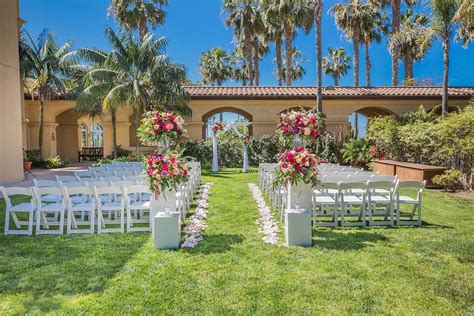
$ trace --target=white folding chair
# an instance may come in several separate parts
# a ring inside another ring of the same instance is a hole
[[[151,217],[150,200],[142,200],[132,201],[128,198],[126,202],[127,222],[127,232],[140,231],[151,231]],[[144,185],[134,185],[132,186],[124,187],[125,195],[128,196],[132,194],[139,196],[143,196],[146,194],[151,197],[151,193],[148,187]],[[134,213],[132,216],[132,212]]]
[[[90,171],[76,171],[74,173],[77,178],[81,180],[86,179],[90,179],[95,178],[95,173]]]
[[[124,198],[122,198],[118,201],[113,200],[108,202],[101,200],[101,196],[107,195],[111,196],[115,196],[120,195],[125,196],[122,188],[109,186],[110,187],[98,187],[94,187],[95,198],[97,205],[97,216],[98,220],[97,225],[97,230],[98,234],[104,233],[119,232],[124,233],[124,226],[125,204]],[[108,213],[108,217],[104,217],[104,213]],[[113,225],[113,227],[109,227],[108,225]],[[116,227],[117,224],[120,227]]]
[[[365,217],[366,194],[367,184],[364,182],[349,182],[345,183],[340,183],[340,194],[341,216],[341,226],[366,226]],[[351,218],[356,219],[351,221],[347,218]],[[353,193],[356,189],[359,193]]]
[[[61,176],[57,175],[56,178],[59,183],[72,182],[77,182],[80,180],[77,177],[73,176]]]
[[[93,190],[89,187],[81,186],[79,187],[63,187],[64,193],[66,198],[67,220],[67,234],[94,234],[95,217],[96,203]],[[76,197],[81,197],[82,202],[77,202]],[[88,226],[88,228],[80,228],[80,226]]]
[[[334,227],[338,226],[338,221],[340,189],[340,182],[325,182],[317,185],[316,190],[321,193],[313,195],[313,226],[325,226]],[[322,220],[326,218],[330,218],[332,220]]]
[[[413,225],[422,226],[421,210],[422,212],[422,194],[424,189],[426,185],[426,180],[422,182],[416,181],[400,181],[396,184],[395,193],[395,200],[396,206],[395,210],[396,214],[396,225]],[[400,189],[416,189],[417,193],[415,198],[405,195],[400,195]],[[409,212],[403,212],[401,208],[402,204],[411,205],[413,209]],[[416,215],[416,220],[413,219]]]
[[[95,174],[98,179],[102,177],[113,177],[114,175],[115,174],[111,171],[96,171]]]
[[[376,226],[385,225],[394,226],[393,206],[394,207],[394,198],[395,181],[375,181],[369,180],[367,184],[367,198],[366,213],[368,217],[368,222],[369,226]],[[375,219],[381,217],[381,220],[377,220]]]
[[[86,180],[85,185],[92,188],[97,187],[108,187],[109,185],[109,184],[107,181],[97,180],[94,181],[87,181]],[[112,195],[108,194],[101,194],[100,197],[102,203],[108,202],[112,202],[113,198]]]
[[[33,179],[34,185],[34,186],[38,188],[49,187],[55,187],[60,188],[60,183],[54,180],[41,180]],[[41,201],[44,202],[57,202],[58,200],[58,196],[54,195],[45,195],[41,197]]]
[[[5,200],[6,206],[4,233],[6,235],[32,235],[33,231],[34,213],[36,209],[36,203],[33,192],[30,188],[18,187],[11,187],[7,188],[1,187],[2,194]],[[28,198],[30,202],[21,202],[16,204],[12,201],[12,197],[17,195]],[[10,229],[10,218],[12,218],[16,229]],[[23,229],[22,226],[27,226],[27,229]],[[27,215],[27,220],[22,218]]]
[[[64,221],[66,205],[62,188],[57,187],[33,187],[32,189],[35,197],[37,206],[36,215],[36,235],[47,234],[63,234],[64,230]],[[48,203],[42,202],[42,196],[56,196],[56,201]],[[50,226],[58,226],[57,230],[50,229]],[[54,214],[51,220],[47,215]]]
[[[104,181],[109,183],[115,181],[122,181],[122,178],[120,177],[114,176],[110,176],[112,177],[102,177],[101,176],[100,181]]]

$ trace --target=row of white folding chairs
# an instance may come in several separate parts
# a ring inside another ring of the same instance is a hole
[[[87,181],[117,181],[126,180],[134,182],[139,182],[139,184],[146,182],[146,176],[142,174],[140,175],[131,175],[113,176],[115,175],[107,176],[109,175],[93,177],[71,176],[56,176],[56,181],[60,183],[77,182],[83,183]],[[38,181],[44,181],[43,179]]]
[[[4,234],[13,234],[32,235],[34,222],[36,227],[35,231],[36,235],[45,234],[63,234],[65,224],[67,228],[67,234],[79,234],[83,233],[94,234],[95,224],[97,220],[97,233],[114,232],[125,232],[125,216],[127,220],[127,231],[150,231],[150,200],[128,198],[132,196],[151,196],[148,187],[144,185],[134,185],[130,183],[123,186],[82,186],[40,187],[32,187],[28,188],[18,187],[0,188],[6,203],[6,209]],[[29,202],[14,204],[12,197],[17,195],[29,197]],[[49,196],[50,202],[43,201],[45,196]],[[11,218],[15,229],[9,227]],[[104,199],[103,196],[114,196],[109,199]],[[139,227],[133,227],[137,224],[144,224]],[[51,229],[52,225],[58,229]]]
[[[339,220],[342,226],[377,226],[382,225],[389,226],[412,225],[421,226],[422,222],[421,216],[422,208],[422,193],[427,181],[401,181],[397,179],[389,180],[379,180],[376,178],[368,181],[323,182],[315,188],[312,198],[313,222],[313,226],[338,226]],[[406,189],[416,189],[416,197],[411,197],[403,194],[399,191]],[[407,204],[411,206],[411,210],[407,212],[401,209],[403,204]],[[331,219],[328,221],[321,221],[328,218]]]
[[[88,171],[75,171],[74,174],[76,177],[83,178],[95,178],[100,177],[121,176],[134,176],[139,175],[143,173],[143,170],[133,169],[116,169],[118,170],[114,170]]]

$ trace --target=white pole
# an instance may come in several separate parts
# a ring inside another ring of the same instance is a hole
[[[243,159],[244,157],[243,166],[243,172],[245,173],[249,171],[248,153],[248,144],[244,144]]]
[[[217,172],[219,170],[218,163],[218,151],[217,142],[217,138],[214,132],[213,137],[213,153],[212,166],[212,170],[213,172]]]

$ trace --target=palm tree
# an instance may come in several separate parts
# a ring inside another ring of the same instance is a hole
[[[364,44],[365,50],[365,64],[366,86],[371,86],[371,73],[370,46],[373,41],[380,43],[382,38],[382,34],[387,34],[388,32],[386,21],[387,19],[385,15],[381,9],[384,4],[379,0],[372,0],[363,5],[362,8],[363,14],[361,20],[363,23],[361,26],[361,40]]]
[[[254,58],[253,57],[253,50],[252,43],[255,31],[255,22],[258,17],[257,13],[258,9],[258,2],[255,0],[224,0],[223,9],[227,16],[225,22],[228,27],[234,27],[234,41],[237,47],[242,46],[242,53],[246,61],[246,74],[250,85],[254,85],[254,79],[252,67]]]
[[[391,4],[392,16],[392,22],[391,24],[392,28],[391,32],[392,36],[400,31],[401,23],[401,4],[402,0],[390,0]],[[398,65],[399,57],[392,55],[392,64],[391,62],[392,68],[392,86],[398,86]],[[403,0],[407,6],[412,6],[416,4],[418,0]]]
[[[311,6],[311,2],[307,0],[275,0],[276,9],[283,19],[283,27],[285,39],[285,82],[286,86],[291,86],[292,82],[292,58],[294,50],[293,45],[296,29],[301,28],[307,33],[310,31],[313,23],[314,8]]]
[[[140,40],[142,41],[148,32],[148,24],[154,29],[156,26],[164,23],[165,13],[163,7],[169,2],[166,0],[113,0],[109,7],[109,12],[120,24],[124,29],[129,30],[138,29],[140,36]]]
[[[354,66],[354,86],[359,86],[359,47],[361,39],[362,27],[366,22],[363,20],[368,17],[365,11],[364,13],[364,7],[360,5],[359,0],[352,0],[345,5],[341,3],[337,3],[332,7],[331,11],[335,19],[336,25],[339,29],[343,31],[345,36],[348,40],[352,41],[354,53],[353,68]]]
[[[277,78],[278,86],[282,86],[283,82],[283,68],[282,49],[284,29],[283,28],[283,20],[279,12],[274,4],[275,0],[260,0],[260,6],[262,13],[262,18],[264,25],[266,36],[267,41],[275,43],[275,50],[277,70],[276,74]]]
[[[55,40],[53,34],[45,29],[39,35],[35,42],[27,31],[23,31],[20,42],[20,66],[22,75],[33,83],[31,86],[33,91],[32,96],[36,93],[38,96],[40,104],[39,115],[39,137],[38,141],[40,154],[42,155],[43,143],[44,117],[44,113],[47,99],[51,98],[53,95],[66,92],[65,79],[72,67],[73,63],[65,60],[64,56],[69,53],[71,49],[71,44],[69,40],[59,47]]]
[[[291,59],[291,67],[290,71],[287,71],[286,66],[287,65],[285,65],[283,73],[283,80],[286,84],[287,80],[286,79],[287,73],[290,73],[292,81],[300,79],[304,76],[306,72],[302,64],[307,61],[307,59],[301,56],[301,51],[296,49],[297,48],[293,48],[293,51]],[[279,70],[275,69],[274,73],[275,73]],[[285,54],[285,59],[286,57],[286,52]]]
[[[252,44],[253,48],[253,62],[254,82],[255,86],[259,86],[260,74],[260,66],[259,64],[261,59],[268,53],[269,49],[267,42],[265,41],[265,37],[263,34],[259,34],[255,36]]]
[[[110,27],[106,27],[106,35],[112,48],[111,52],[99,67],[93,67],[87,74],[84,79],[87,84],[85,93],[91,95],[87,98],[100,100],[103,108],[108,109],[117,109],[121,106],[129,106],[133,109],[135,130],[138,129],[140,114],[147,109],[155,108],[159,109],[168,108],[183,112],[190,111],[186,104],[187,95],[181,85],[185,80],[186,71],[183,66],[172,62],[164,53],[167,40],[163,37],[155,39],[153,34],[147,33],[141,42],[136,41],[130,32],[125,33],[119,37]],[[92,49],[79,49],[74,55],[94,62],[93,54],[99,53]],[[136,135],[136,155],[139,156],[139,142],[138,135]]]
[[[322,63],[323,59],[322,54],[322,18],[323,4],[323,0],[315,0],[313,4],[314,6],[314,22],[315,26],[316,48],[316,62],[317,78],[316,82],[317,86],[317,93],[316,108],[317,112],[322,113],[323,109],[322,108]]]
[[[335,86],[339,86],[339,78],[346,75],[351,66],[350,65],[351,57],[347,55],[344,48],[328,48],[328,56],[324,57],[322,61],[322,68],[325,74],[333,77]]]
[[[432,33],[431,28],[427,25],[429,18],[423,14],[419,14],[412,16],[411,9],[402,17],[403,21],[403,28],[389,39],[388,46],[390,53],[398,58],[404,58],[404,77],[405,81],[414,78],[413,66],[414,62],[422,59],[430,47],[432,42]]]
[[[463,0],[460,4],[454,20],[460,23],[456,37],[456,39],[461,41],[465,48],[474,38],[474,2],[471,0]]]
[[[203,83],[212,85],[216,82],[218,86],[221,86],[223,82],[231,78],[233,74],[233,69],[232,65],[233,61],[232,57],[225,51],[221,48],[214,48],[202,54],[201,57],[199,66],[202,79]]]
[[[447,113],[448,109],[448,85],[449,63],[450,41],[455,31],[459,24],[455,19],[456,14],[460,6],[460,0],[430,0],[430,5],[432,13],[432,19],[433,23],[432,28],[436,35],[441,38],[443,50],[443,82],[442,105],[442,111],[443,115]]]

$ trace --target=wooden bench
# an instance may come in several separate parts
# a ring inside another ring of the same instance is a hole
[[[375,160],[373,163],[373,170],[380,173],[378,175],[398,175],[399,180],[415,180],[420,181],[427,180],[427,187],[436,188],[434,187],[438,187],[432,182],[432,178],[437,175],[443,174],[446,169],[447,168],[436,166],[396,161],[392,160]]]
[[[80,162],[86,160],[95,161],[103,158],[103,148],[99,147],[82,147],[81,151],[78,152],[78,161]]]

